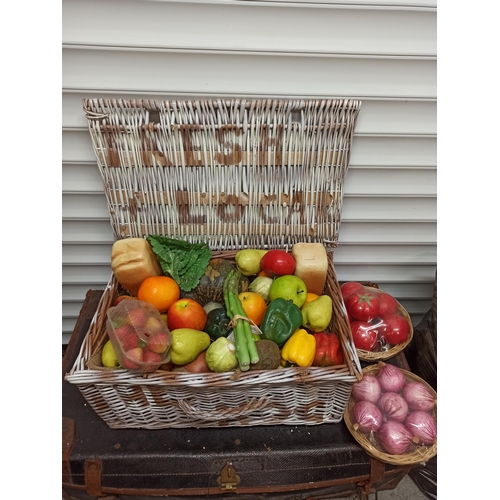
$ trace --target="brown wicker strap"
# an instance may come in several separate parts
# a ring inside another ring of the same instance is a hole
[[[194,419],[209,420],[209,421],[218,420],[234,419],[259,410],[266,407],[271,401],[267,398],[263,397],[258,399],[252,398],[249,402],[242,406],[233,408],[228,408],[224,410],[217,409],[213,411],[200,408],[190,404],[185,400],[179,400],[178,403],[180,408],[190,417]]]

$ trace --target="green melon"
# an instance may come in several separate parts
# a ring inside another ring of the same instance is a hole
[[[200,279],[199,283],[195,288],[188,292],[181,291],[181,297],[188,297],[194,299],[203,306],[212,301],[224,304],[223,287],[225,279],[231,269],[236,269],[236,266],[228,260],[220,258],[215,258],[210,260],[206,270]],[[247,277],[242,275],[240,279],[238,291],[240,293],[248,290],[249,280]]]

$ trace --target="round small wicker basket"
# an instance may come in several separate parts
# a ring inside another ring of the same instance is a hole
[[[344,413],[344,420],[348,429],[355,439],[369,455],[383,462],[400,466],[424,464],[437,454],[437,442],[429,446],[415,446],[412,452],[400,455],[394,455],[386,453],[369,439],[369,436],[355,428],[351,418],[352,408],[356,402],[351,395]],[[419,377],[411,372],[401,369],[407,381],[417,381],[423,383],[435,397],[437,402],[437,393],[429,384]],[[380,368],[386,364],[381,362],[368,366],[362,370],[363,375],[371,374],[376,376]],[[434,409],[431,413],[437,419],[437,403]]]
[[[385,351],[369,351],[357,348],[357,353],[360,360],[367,362],[374,362],[387,360],[395,356],[406,348],[413,338],[413,324],[410,316],[404,307],[395,299],[398,304],[399,313],[408,321],[410,328],[408,338],[402,343],[396,345]],[[380,292],[383,291],[379,289],[378,285],[370,282],[364,282],[362,285],[373,288]]]
[[[401,343],[396,345],[385,351],[370,351],[359,349],[357,349],[357,353],[360,360],[367,362],[374,362],[387,360],[395,356],[406,348],[411,341],[413,337],[413,327],[411,317],[401,304],[398,302],[399,311],[402,316],[407,320],[410,326],[410,329],[408,337],[405,341]]]

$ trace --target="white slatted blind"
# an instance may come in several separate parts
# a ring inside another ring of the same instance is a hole
[[[62,342],[67,343],[88,289],[102,289],[110,278],[110,252],[113,239],[106,202],[82,107],[82,98],[166,99],[229,98],[233,96],[249,98],[355,98],[363,101],[353,142],[350,168],[347,175],[339,245],[335,252],[336,269],[339,280],[370,280],[399,298],[417,324],[430,306],[436,267],[437,171],[437,107],[436,103],[437,15],[436,2],[416,1],[279,1],[195,0],[178,2],[162,0],[62,0],[62,40]]]

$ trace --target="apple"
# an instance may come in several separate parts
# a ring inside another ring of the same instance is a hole
[[[155,353],[160,354],[166,351],[170,344],[170,340],[168,336],[164,333],[157,333],[149,338],[148,343],[147,341],[147,346],[149,350]]]
[[[130,370],[134,370],[140,368],[140,364],[143,360],[143,351],[140,347],[136,347],[125,352],[122,362],[123,367]]]
[[[202,305],[193,299],[187,298],[182,298],[173,303],[167,312],[168,326],[171,331],[182,328],[187,328],[200,331],[204,330],[207,320],[207,314]]]
[[[270,302],[276,298],[282,298],[286,300],[290,300],[301,309],[307,299],[307,289],[303,280],[294,275],[286,275],[276,278],[273,282],[269,290],[269,296]]]
[[[128,317],[128,322],[132,325],[137,329],[141,329],[145,326],[148,319],[148,315],[145,309],[140,307],[135,307],[127,311]]]
[[[122,301],[126,299],[130,299],[137,300],[137,299],[138,298],[127,295],[121,295],[117,297],[114,302],[113,305],[116,306]]]
[[[152,351],[147,348],[145,348],[143,352],[143,357],[142,362],[147,364],[143,368],[144,372],[154,372],[162,363],[162,357],[158,354]]]
[[[139,347],[139,338],[134,329],[129,325],[125,325],[115,330],[115,334],[121,346],[123,351],[126,352],[131,349]]]
[[[155,316],[151,316],[147,318],[147,320],[144,329],[149,335],[154,335],[158,333],[163,332],[165,329],[165,325],[164,321],[160,318],[154,317]]]

